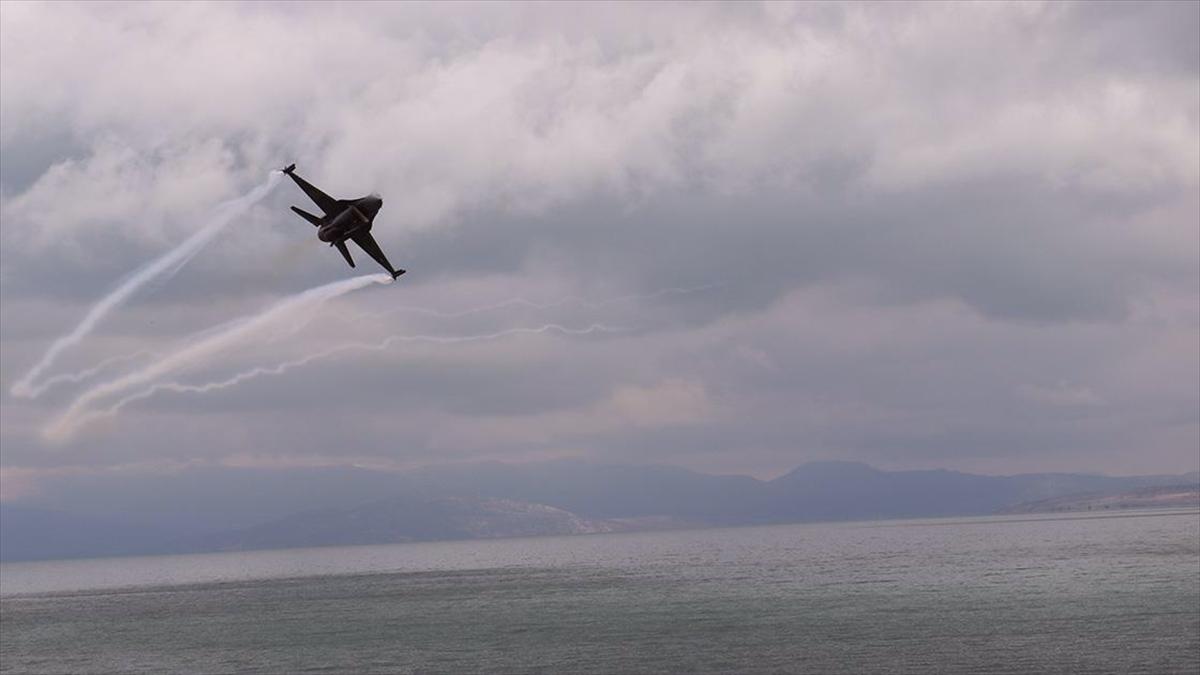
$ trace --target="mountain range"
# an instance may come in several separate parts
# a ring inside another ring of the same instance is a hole
[[[1094,495],[1165,486],[1197,486],[1200,474],[1115,477],[1098,475],[1059,473],[988,476],[943,470],[885,471],[854,462],[812,462],[770,481],[735,475],[712,475],[670,466],[600,465],[574,459],[524,464],[487,463],[430,467],[401,473],[346,467],[287,469],[196,467],[147,481],[118,476],[65,478],[20,503],[0,503],[0,560],[16,560],[380,543],[489,537],[581,534],[654,528],[720,526],[816,521],[981,515],[1019,508],[1020,504],[1087,494]]]

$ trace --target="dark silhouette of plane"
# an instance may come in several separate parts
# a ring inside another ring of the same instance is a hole
[[[317,216],[292,205],[292,210],[318,228],[317,235],[320,240],[338,248],[350,267],[354,268],[355,264],[346,245],[347,240],[353,241],[391,274],[393,280],[407,271],[394,269],[370,233],[374,218],[382,206],[382,198],[375,194],[353,200],[335,200],[293,172],[296,168],[294,163],[282,169],[283,173],[291,177],[296,183],[321,210],[324,216]]]

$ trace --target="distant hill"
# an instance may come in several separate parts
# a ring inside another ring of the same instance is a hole
[[[67,477],[47,485],[43,493],[20,504],[0,503],[0,560],[389,542],[415,540],[582,533],[627,529],[993,514],[1022,503],[1086,494],[1115,493],[1151,487],[1200,484],[1200,474],[1118,477],[1082,474],[977,475],[943,470],[885,471],[854,462],[812,462],[770,481],[735,475],[711,475],[669,466],[600,465],[574,459],[524,464],[485,463],[431,467],[402,473],[343,467],[276,469],[206,467],[138,480],[127,475]]]
[[[1068,495],[1133,489],[1146,486],[1200,483],[1200,475],[1114,477],[1083,474],[1029,474],[1010,476],[986,476],[943,470],[881,471],[864,464],[848,462],[814,462],[802,466],[768,484],[773,493],[772,513],[785,520],[826,520],[992,514],[1016,503]]]
[[[558,508],[514,500],[459,498],[422,499],[405,497],[373,503],[349,509],[332,509],[298,514],[243,530],[203,537],[196,547],[208,550],[241,550],[341,545],[381,544],[414,541],[584,534],[610,532],[622,528],[618,524],[588,519]]]
[[[1003,509],[1002,513],[1014,514],[1029,513],[1074,512],[1161,508],[1193,508],[1200,507],[1200,486],[1192,485],[1172,485],[1141,488],[1132,490],[1104,493],[1090,493],[1021,503]]]
[[[7,561],[125,555],[162,552],[179,543],[172,541],[172,532],[159,528],[38,508],[29,508],[6,503],[0,505],[0,560]]]

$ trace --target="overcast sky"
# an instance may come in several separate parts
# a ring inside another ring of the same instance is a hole
[[[3,497],[18,500],[58,474],[154,473],[193,463],[279,466],[345,464],[400,468],[433,463],[573,457],[773,476],[811,459],[849,459],[891,469],[941,467],[992,474],[1053,470],[1122,473],[1178,472],[1200,467],[1200,3],[736,4],[33,4],[0,4],[0,370]],[[113,357],[135,356],[28,401],[6,392],[110,288],[205,225],[217,204],[261,186],[270,168],[295,161],[301,174],[336,197],[383,194],[374,234],[394,263],[411,271],[395,285],[361,288],[161,379],[183,385],[227,384],[204,392],[159,390],[55,443],[43,431],[84,392],[306,289],[375,270],[367,259],[353,272],[287,206],[316,210],[291,182],[283,182],[172,278],[146,286],[54,365],[48,376],[77,373]],[[413,336],[489,338],[415,342]],[[336,351],[345,342],[384,347]]]

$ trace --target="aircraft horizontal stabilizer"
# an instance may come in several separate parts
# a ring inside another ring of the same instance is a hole
[[[291,206],[291,210],[292,210],[315,226],[319,227],[321,223],[321,218],[313,214],[307,212],[295,206]]]
[[[355,264],[347,247],[344,241],[341,241],[333,243],[341,253],[351,268],[355,268]]]

